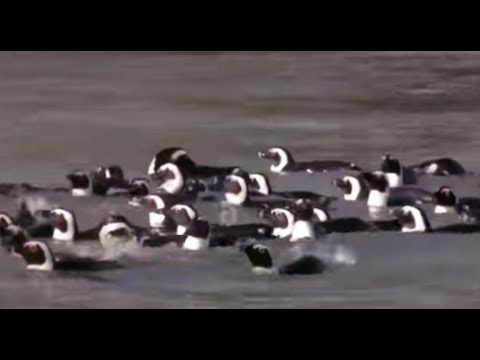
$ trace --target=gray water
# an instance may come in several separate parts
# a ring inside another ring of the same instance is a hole
[[[256,157],[257,152],[272,145],[284,145],[299,159],[348,159],[370,167],[378,166],[382,155],[389,151],[407,164],[429,157],[451,156],[462,162],[468,169],[479,172],[480,128],[475,120],[480,115],[480,52],[393,52],[383,53],[355,52],[241,53],[79,52],[9,53],[0,53],[0,174],[2,181],[26,181],[42,185],[65,185],[64,174],[70,170],[114,163],[122,165],[129,176],[143,175],[154,153],[164,147],[178,145],[186,148],[198,163],[240,165],[249,170],[268,171],[268,164]],[[270,278],[253,276],[243,254],[234,248],[190,254],[174,249],[132,250],[126,260],[127,269],[90,275],[26,273],[23,261],[0,253],[0,307],[136,308],[155,307],[183,308],[312,307],[316,308],[387,307],[477,307],[480,293],[480,242],[477,235],[350,234],[345,236],[333,235],[327,241],[344,244],[356,254],[356,266],[336,267],[324,275],[308,277]],[[123,199],[73,199],[69,196],[45,194],[52,202],[75,210],[81,229],[90,226],[111,210],[121,211],[138,224],[147,224],[147,215],[143,210],[129,208]],[[280,189],[307,189],[333,195],[340,195],[330,181],[343,173],[322,175],[271,176],[274,186]],[[444,183],[452,185],[459,194],[480,195],[480,179],[443,179],[421,178],[420,185],[431,190]],[[339,202],[333,216],[352,214],[366,218],[366,210],[362,205]],[[11,199],[1,198],[1,210],[13,211],[15,204]],[[215,221],[215,209],[202,209],[205,215]],[[275,255],[282,255],[282,249],[273,249]]]

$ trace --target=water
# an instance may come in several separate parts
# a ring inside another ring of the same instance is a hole
[[[448,155],[456,158],[471,170],[480,171],[480,128],[475,123],[480,111],[480,52],[400,52],[378,53],[360,52],[236,53],[76,52],[13,53],[3,52],[0,56],[0,175],[3,181],[25,181],[48,185],[65,185],[64,174],[69,170],[113,163],[121,164],[130,176],[143,175],[154,153],[163,147],[178,145],[186,147],[197,162],[208,164],[236,164],[251,170],[267,170],[267,164],[256,157],[256,152],[272,145],[282,145],[290,149],[297,159],[347,158],[366,166],[378,166],[381,156],[388,151],[408,164],[424,158]],[[258,278],[251,273],[245,258],[237,249],[224,249],[205,253],[187,254],[174,249],[135,252],[128,261],[128,269],[86,276],[79,274],[28,274],[18,259],[0,254],[0,307],[140,307],[268,307],[477,307],[480,284],[480,243],[476,235],[447,235],[353,234],[344,236],[334,235],[329,240],[345,244],[356,253],[358,260],[356,266],[335,268],[323,276],[282,278]],[[143,210],[128,208],[123,200],[76,199],[56,194],[50,200],[76,210],[81,229],[92,225],[109,210],[117,209],[139,224],[146,224],[147,217]],[[280,189],[308,189],[338,196],[330,181],[339,174],[272,177],[273,185]],[[421,186],[431,189],[442,183],[451,184],[458,193],[479,195],[479,179],[421,179]],[[365,217],[363,206],[339,203],[334,216],[353,214]],[[2,209],[12,211],[14,202],[1,198]],[[201,208],[210,219],[216,218],[215,209]]]

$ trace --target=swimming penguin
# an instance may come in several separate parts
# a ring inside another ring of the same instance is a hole
[[[244,223],[246,224],[225,225],[209,224],[210,230],[210,243],[215,242],[225,242],[225,240],[218,240],[226,238],[232,239],[231,243],[235,243],[239,238],[266,239],[273,238],[272,234],[273,230],[272,226],[262,223]],[[193,207],[183,204],[178,204],[169,208],[169,213],[172,218],[177,224],[177,234],[181,235],[185,234],[188,228],[198,217],[198,212]]]
[[[385,154],[382,160],[381,166],[381,170],[387,178],[388,183],[390,188],[394,188],[398,187],[403,186],[403,169],[401,165],[399,160],[391,156],[390,154]]]
[[[267,220],[273,228],[272,235],[275,237],[283,239],[288,238],[289,242],[295,242],[303,240],[315,240],[325,234],[323,227],[319,224],[314,222],[314,210],[309,201],[301,199],[295,202],[294,204],[283,207],[271,209],[270,211],[263,210],[259,212],[259,217]]]
[[[129,196],[127,197],[143,196],[150,193],[150,184],[149,179],[140,177],[129,179],[131,180],[125,178],[123,169],[117,165],[111,165],[107,167],[101,166],[95,171],[96,182],[97,181],[101,180],[106,189],[105,193],[101,195],[110,196]]]
[[[98,227],[98,233],[96,236],[104,248],[110,248],[115,246],[122,245],[128,242],[137,240],[137,235],[134,228],[129,223],[122,215],[110,214]],[[27,230],[13,223],[6,226],[0,226],[0,236],[2,239],[2,245],[15,254],[19,254],[20,249],[23,244],[35,237],[30,235]],[[52,235],[49,239],[45,236],[44,242],[51,240],[59,240]],[[84,240],[95,240],[95,233],[89,238]],[[79,239],[75,239],[71,242],[78,240]]]
[[[123,169],[118,165],[111,165],[109,166],[102,166],[98,167],[96,171],[98,175],[102,176],[106,179],[109,188],[117,188],[121,189],[128,188],[130,182],[126,180]]]
[[[115,214],[111,214],[104,219],[102,219],[95,227],[83,231],[79,231],[77,221],[74,213],[73,212],[63,208],[56,208],[50,211],[50,216],[54,229],[52,237],[52,240],[70,243],[75,243],[81,241],[92,241],[99,242],[104,248],[110,245],[108,240],[105,236],[110,231],[117,230],[120,228],[126,228],[130,232],[132,237],[135,236],[137,229],[127,222],[123,216]]]
[[[205,249],[209,247],[209,240],[210,230],[208,222],[202,218],[197,218],[190,223],[183,234],[149,235],[141,238],[139,241],[142,247],[162,247],[171,244],[175,244],[185,250],[193,251],[197,251]]]
[[[265,159],[272,160],[273,164],[271,165],[270,170],[272,173],[281,174],[296,172],[321,172],[341,170],[351,170],[362,171],[355,163],[335,160],[312,161],[306,162],[295,162],[290,152],[285,147],[272,147],[266,151],[257,153],[259,157]]]
[[[435,208],[434,210],[435,214],[444,214],[459,213],[460,209],[464,208],[463,209],[472,211],[476,210],[480,210],[480,198],[470,197],[465,197],[457,198],[451,188],[447,186],[441,186],[438,190],[433,193]]]
[[[457,161],[451,158],[446,157],[444,158],[440,158],[428,160],[421,163],[409,166],[409,168],[415,171],[434,176],[461,176],[466,174],[465,168]]]
[[[380,170],[384,172],[388,179],[390,188],[401,187],[407,185],[413,185],[417,183],[417,174],[414,170],[407,166],[403,166],[398,159],[394,157],[390,154],[385,154],[382,159]]]
[[[66,175],[66,177],[71,184],[71,192],[72,196],[77,197],[85,197],[94,195],[101,196],[106,196],[109,189],[108,179],[100,172],[92,172],[88,173],[81,170],[77,170],[73,172]]]
[[[325,207],[329,206],[332,201],[337,200],[337,198],[333,196],[329,196],[315,193],[307,191],[272,191],[272,187],[268,178],[265,174],[259,173],[253,173],[249,175],[250,182],[248,187],[249,191],[252,196],[258,195],[263,196],[276,196],[289,199],[295,200],[302,199],[306,199],[312,201],[320,206]]]
[[[272,234],[273,237],[282,239],[290,237],[293,231],[293,226],[295,222],[295,218],[293,213],[290,209],[282,208],[275,208],[266,210],[264,209],[260,210],[258,215],[261,219],[265,219],[273,229]]]
[[[162,150],[155,155],[150,164],[148,170],[148,175],[153,176],[159,171],[162,166],[168,163],[172,163],[179,167],[188,177],[203,178],[220,177],[228,175],[237,167],[233,166],[222,167],[198,165],[190,158],[186,150],[180,147],[171,147]]]
[[[390,189],[387,178],[382,171],[375,171],[361,174],[369,188],[369,194],[367,200],[367,205],[370,207],[393,207],[414,204],[430,203],[434,200],[431,192],[420,188],[407,186]]]
[[[179,200],[176,196],[167,194],[150,194],[138,199],[138,204],[149,210],[149,224],[151,231],[165,233],[175,233],[176,229],[176,225],[168,212],[169,208],[179,203]]]
[[[352,217],[332,218],[326,210],[318,208],[314,208],[310,211],[305,211],[305,215],[312,216],[309,221],[313,227],[315,237],[318,238],[323,235],[335,233],[370,232],[383,231],[400,231],[401,227],[396,219],[379,221],[367,221],[360,218]],[[274,225],[273,235],[284,238],[292,235],[294,230],[295,216],[291,209],[284,208],[282,209],[273,209],[268,218]],[[297,234],[294,238],[302,238],[301,234]],[[304,206],[308,206],[306,203]]]
[[[117,260],[105,260],[86,257],[81,257],[70,254],[67,256],[59,256],[54,254],[47,243],[38,241],[28,241],[21,247],[20,254],[26,262],[26,269],[34,271],[44,271],[48,272],[55,271],[102,271],[123,268]]]
[[[0,227],[4,227],[13,224],[18,226],[25,230],[30,238],[47,238],[53,236],[53,226],[48,218],[49,214],[49,210],[37,210],[33,215],[27,207],[25,201],[21,201],[20,205],[15,217],[13,219],[8,213],[0,213]]]
[[[231,205],[253,208],[263,208],[280,207],[294,202],[294,200],[290,199],[269,198],[262,196],[263,197],[254,198],[249,195],[248,188],[249,178],[246,176],[242,176],[239,174],[234,175],[230,175],[225,178],[224,183],[225,200]]]
[[[428,232],[443,233],[455,233],[464,234],[480,232],[480,224],[469,224],[461,223],[438,227],[433,230],[425,213],[421,208],[414,206],[402,206],[404,207],[392,211],[397,218],[402,227],[402,232],[409,233],[424,233]]]
[[[258,275],[311,275],[324,273],[327,269],[327,264],[321,259],[313,255],[303,255],[292,261],[279,267],[274,267],[272,258],[269,250],[265,245],[259,244],[251,244],[244,247],[244,251],[250,262],[253,272]]]
[[[295,202],[295,206],[294,211],[295,221],[293,225],[292,233],[290,237],[290,242],[294,242],[302,240],[315,240],[320,236],[324,234],[322,227],[320,232],[314,225],[313,220],[314,214],[313,207],[308,200],[300,199]]]

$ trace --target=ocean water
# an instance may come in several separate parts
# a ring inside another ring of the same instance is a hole
[[[0,57],[0,181],[21,181],[50,186],[66,185],[64,174],[71,170],[115,163],[123,166],[128,176],[144,175],[152,156],[161,148],[176,145],[185,147],[198,163],[217,165],[239,165],[250,171],[268,171],[268,163],[256,157],[258,151],[277,144],[289,148],[296,159],[342,159],[354,161],[368,168],[377,168],[384,153],[392,153],[407,165],[430,157],[450,156],[459,160],[470,170],[480,173],[480,129],[477,118],[480,114],[480,52],[172,52],[1,52]],[[23,261],[0,252],[0,308],[360,308],[477,307],[480,287],[480,243],[478,235],[349,234],[328,236],[326,242],[343,245],[355,254],[355,266],[335,266],[324,275],[301,277],[259,277],[252,274],[246,258],[237,248],[215,250],[191,254],[175,249],[130,249],[123,270],[92,274],[49,274],[27,273]],[[146,211],[128,207],[124,199],[75,199],[63,194],[44,194],[51,202],[74,210],[81,228],[90,227],[110,210],[122,212],[136,223],[147,224]],[[275,188],[297,190],[304,189],[339,196],[331,181],[345,173],[270,176]],[[451,185],[459,195],[480,196],[480,178],[472,176],[465,178],[421,178],[418,185],[431,190],[443,184]],[[338,202],[332,216],[354,215],[368,218],[364,205]],[[219,220],[216,206],[200,206],[202,213],[213,221]],[[273,244],[274,259],[280,264],[288,249]],[[13,212],[15,205],[14,199],[0,198],[1,210]],[[252,214],[240,213],[239,220],[252,220]],[[445,219],[431,217],[435,225]]]

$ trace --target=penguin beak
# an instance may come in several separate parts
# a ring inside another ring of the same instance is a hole
[[[161,170],[158,171],[150,175],[151,179],[154,180],[158,181],[163,182],[165,177],[165,171]]]
[[[268,151],[264,152],[259,152],[258,154],[259,158],[268,159],[273,159],[275,156],[276,155]]]

